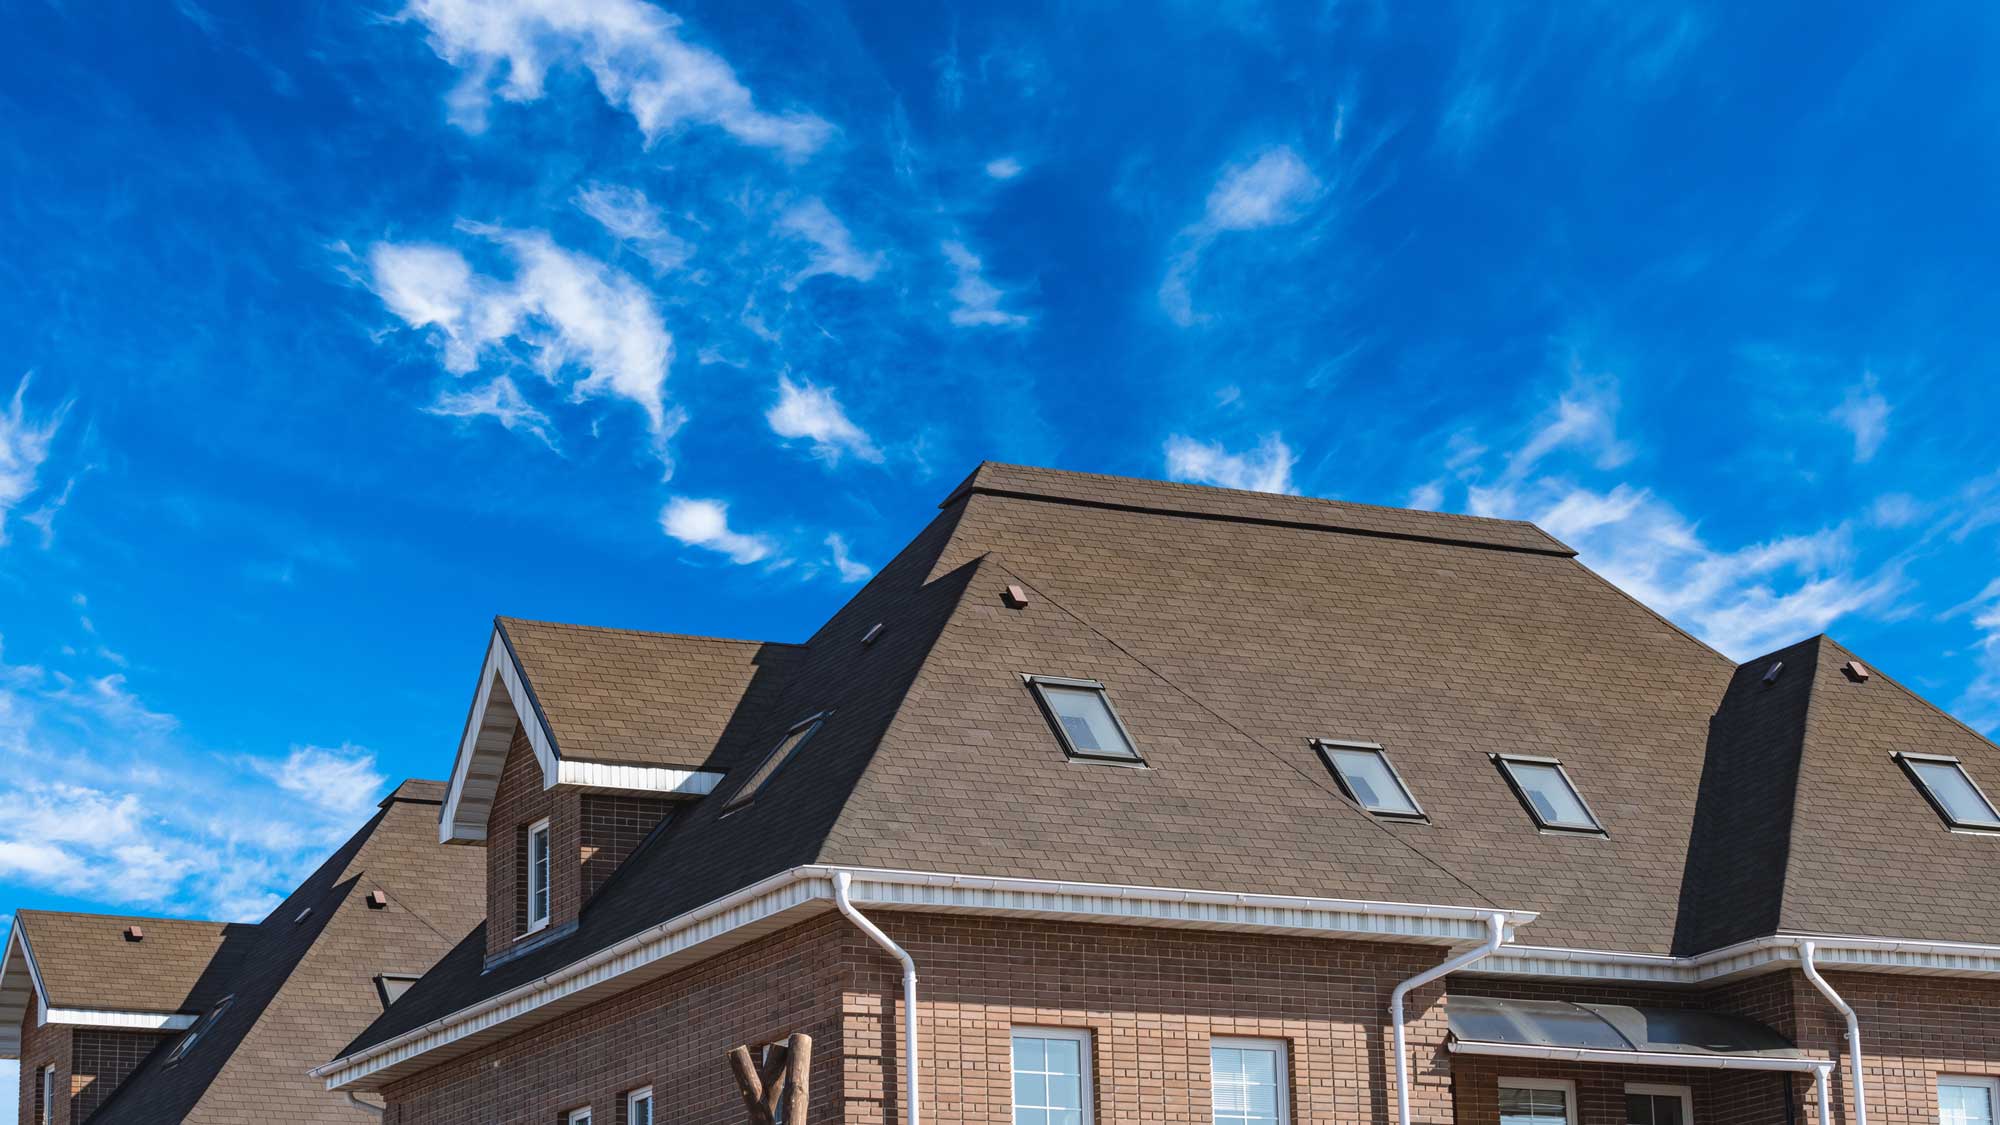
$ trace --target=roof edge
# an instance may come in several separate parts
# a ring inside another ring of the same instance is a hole
[[[1531,532],[1543,542],[1532,545],[1525,536],[1514,543],[1468,535],[1432,534],[1363,526],[1360,521],[1340,518],[1342,512],[1408,513],[1419,510],[1269,493],[1186,485],[1140,478],[1050,470],[1032,470],[1039,472],[1060,472],[1062,476],[1156,488],[1187,488],[1275,508],[1281,502],[1304,511],[1318,508],[1325,518],[1305,518],[1301,515],[1234,513],[1202,510],[1190,504],[1126,502],[1096,498],[1056,490],[993,482],[983,479],[993,470],[1033,468],[984,462],[938,505],[943,510],[973,494],[1049,502],[1089,508],[1304,530],[1316,530],[1367,537],[1572,558],[1578,552],[1531,522],[1447,513],[1424,513],[1444,523],[1460,521]]]
[[[1494,913],[1504,914],[1511,926],[1527,925],[1537,917],[1534,911],[1495,911],[1492,907],[1368,901],[904,871],[812,864],[789,869],[593,952],[561,968],[421,1026],[367,1046],[312,1069],[330,1090],[370,1090],[433,1064],[416,1060],[462,1043],[461,1052],[497,1037],[498,1026],[556,1005],[563,1010],[624,988],[702,959],[732,933],[752,929],[751,938],[788,923],[780,917],[831,910],[836,872],[854,876],[850,897],[858,904],[882,909],[1051,917],[1116,924],[1279,933],[1455,946],[1482,938]],[[650,969],[652,974],[613,983]]]
[[[1815,965],[1825,968],[1909,975],[2000,978],[2000,945],[1856,935],[1829,935],[1782,931],[1689,956],[1553,947],[1509,946],[1465,971],[1466,975],[1574,979],[1679,985],[1706,985],[1743,976],[1788,969],[1800,964],[1799,944],[1810,940],[1815,946]]]

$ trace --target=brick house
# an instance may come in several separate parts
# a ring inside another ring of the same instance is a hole
[[[0,1057],[20,1059],[20,1125],[130,1125],[187,1122],[215,1125],[274,1121],[292,1125],[355,1125],[371,1115],[306,1074],[315,1059],[333,1052],[371,1021],[484,914],[479,851],[438,845],[434,831],[445,788],[438,782],[408,781],[384,799],[378,812],[260,924],[20,910],[0,964]]]

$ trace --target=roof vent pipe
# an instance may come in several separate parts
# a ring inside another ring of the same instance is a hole
[[[1814,963],[1815,943],[1809,940],[1801,940],[1798,945],[1801,968],[1810,982],[1841,1014],[1845,1021],[1849,1055],[1848,1064],[1853,1104],[1851,1118],[1853,1125],[1867,1125],[1861,1045],[1857,1016],[1853,1009],[1821,976]]]
[[[1396,985],[1392,992],[1390,1008],[1395,1062],[1397,1113],[1397,1125],[1410,1125],[1410,1079],[1404,1020],[1404,1004],[1407,994],[1416,988],[1463,968],[1496,952],[1506,941],[1506,914],[1495,912],[1487,917],[1488,932],[1484,942]]]
[[[851,872],[839,871],[834,874],[835,903],[838,909],[877,944],[896,958],[903,967],[904,1057],[907,1074],[907,1083],[904,1097],[906,1125],[919,1125],[919,1080],[920,1062],[917,1007],[917,977],[914,959],[854,906],[850,897]]]
[[[1784,666],[1783,661],[1774,661],[1762,677],[1762,682],[1767,686],[1775,683],[1782,673]]]

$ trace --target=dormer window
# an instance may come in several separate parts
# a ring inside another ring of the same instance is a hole
[[[1420,820],[1426,819],[1424,813],[1389,760],[1383,747],[1376,743],[1322,740],[1315,740],[1313,745],[1345,794],[1369,813],[1386,818]]]
[[[1604,831],[1587,806],[1557,759],[1494,754],[1490,755],[1523,805],[1530,813],[1537,827],[1545,831],[1583,833],[1602,835]]]
[[[1942,819],[1950,828],[1972,831],[2000,831],[2000,815],[1977,784],[1970,778],[1957,758],[1946,756],[1898,753],[1894,757]]]
[[[1139,765],[1144,764],[1124,726],[1113,709],[1103,684],[1098,681],[1029,675],[1024,677],[1070,758]]]
[[[550,822],[546,818],[531,825],[527,833],[527,878],[526,895],[527,933],[533,933],[548,925],[550,918]]]

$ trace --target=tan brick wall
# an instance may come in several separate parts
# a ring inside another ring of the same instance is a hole
[[[169,1036],[163,1033],[110,1031],[83,1028],[75,1033],[71,1082],[73,1115],[76,1122],[85,1122],[138,1066],[155,1047]]]
[[[523,844],[527,827],[545,816],[550,819],[551,845],[550,928],[559,928],[577,920],[583,899],[581,863],[563,858],[581,856],[581,799],[571,789],[544,790],[541,769],[525,732],[517,726],[490,811],[486,849],[488,906],[487,955],[493,957],[508,952],[526,929],[525,894],[527,858]]]
[[[48,1119],[49,1125],[70,1125],[76,1119],[71,1116],[69,1099],[62,1094],[69,1089],[73,1072],[72,1059],[74,1040],[73,1028],[61,1025],[37,1026],[38,1010],[36,997],[30,994],[22,1027],[22,1040],[19,1061],[20,1081],[19,1120],[22,1125],[42,1125],[41,1119],[35,1116],[40,1100],[37,1071],[46,1064],[57,1067],[58,1100]]]
[[[1837,972],[1824,972],[1825,979],[1858,1012],[1864,1052],[1864,1076],[1870,1125],[1936,1125],[1937,1115],[1935,1083],[1940,1073],[2000,1077],[2000,982]],[[1833,1075],[1836,1120],[1848,1120],[1849,1080],[1845,1062],[1844,1024],[1836,1010],[1798,973],[1786,974],[1794,997],[1801,1045],[1842,1058]]]
[[[616,1125],[623,1093],[651,1083],[656,1089],[656,1120],[675,1125],[739,1125],[745,1116],[724,1052],[737,1043],[762,1044],[800,1030],[815,1038],[811,1114],[815,1123],[841,1121],[841,1052],[839,997],[854,945],[851,925],[830,914],[796,926],[406,1080],[388,1089],[388,1125],[555,1125],[563,1112],[589,1103],[606,1125]]]

